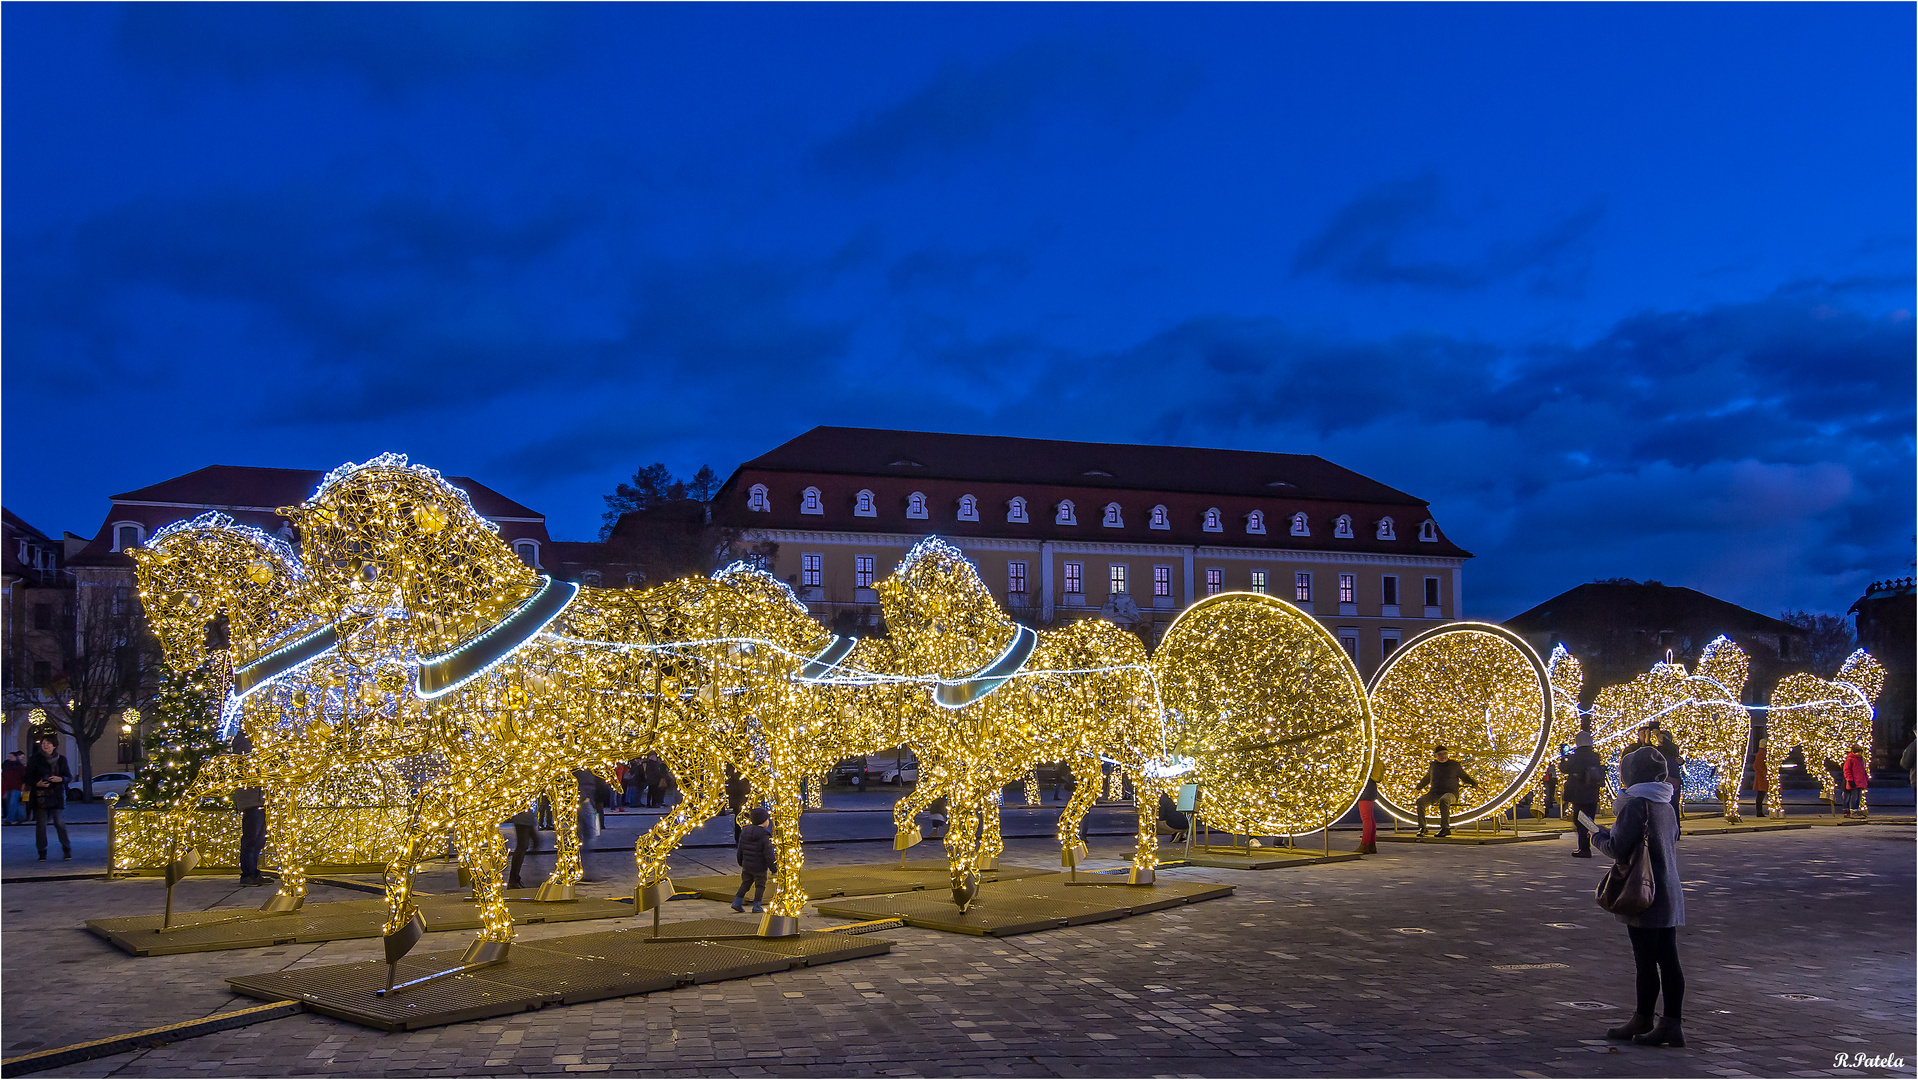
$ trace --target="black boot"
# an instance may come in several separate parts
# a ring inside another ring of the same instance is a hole
[[[1606,1032],[1606,1038],[1615,1041],[1628,1041],[1653,1029],[1653,1020],[1650,1014],[1635,1013],[1626,1024],[1610,1029]]]
[[[1651,1046],[1664,1045],[1682,1049],[1686,1045],[1680,1020],[1662,1015],[1655,1026],[1647,1033],[1635,1035],[1632,1040],[1635,1044]]]

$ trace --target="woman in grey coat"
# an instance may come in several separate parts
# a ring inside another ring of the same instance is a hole
[[[1636,1010],[1628,1024],[1608,1030],[1607,1038],[1647,1045],[1685,1046],[1680,1016],[1685,985],[1676,950],[1676,929],[1686,921],[1676,850],[1679,827],[1664,756],[1656,746],[1644,746],[1623,756],[1620,776],[1626,787],[1616,807],[1616,820],[1609,829],[1600,828],[1594,836],[1599,850],[1626,869],[1641,843],[1649,845],[1648,859],[1656,890],[1652,904],[1638,914],[1616,916],[1627,925],[1636,967]],[[1661,989],[1664,995],[1664,1011],[1654,1025],[1653,1014]]]

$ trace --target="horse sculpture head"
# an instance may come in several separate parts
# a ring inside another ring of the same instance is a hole
[[[143,608],[169,665],[180,671],[192,670],[208,660],[213,648],[229,648],[238,665],[265,651],[278,639],[314,620],[305,600],[305,575],[297,557],[286,543],[257,529],[237,524],[225,514],[210,512],[158,531],[145,547],[133,550]]]

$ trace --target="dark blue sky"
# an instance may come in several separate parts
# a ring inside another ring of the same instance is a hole
[[[215,462],[322,468],[393,449],[543,509],[560,538],[591,536],[605,491],[644,462],[731,467],[820,422],[1318,453],[1428,499],[1451,536],[1480,555],[1467,570],[1467,611],[1500,619],[1594,576],[1659,577],[1772,613],[1786,606],[1842,611],[1870,579],[1909,572],[1914,528],[1913,9],[1910,5],[762,6],[14,5],[4,7],[4,500],[43,530],[94,530],[110,494]]]

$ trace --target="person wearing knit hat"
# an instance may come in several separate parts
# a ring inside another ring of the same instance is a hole
[[[1592,747],[1592,738],[1589,732],[1581,731],[1575,737],[1575,748],[1563,768],[1563,796],[1568,812],[1572,815],[1577,832],[1578,845],[1573,857],[1591,858],[1590,833],[1577,816],[1581,812],[1590,818],[1596,818],[1599,797],[1605,774],[1603,761]]]
[[[1677,858],[1678,820],[1672,805],[1672,789],[1665,756],[1654,746],[1636,748],[1621,758],[1620,771],[1624,789],[1617,803],[1615,824],[1597,831],[1595,838],[1599,850],[1614,859],[1621,873],[1626,871],[1643,843],[1655,886],[1653,902],[1641,912],[1615,916],[1627,926],[1636,968],[1636,1010],[1628,1023],[1609,1030],[1606,1038],[1646,1045],[1685,1046],[1681,1015],[1685,984],[1676,949],[1676,928],[1685,924],[1685,902]],[[1664,1008],[1654,1024],[1653,1014],[1662,991]]]

